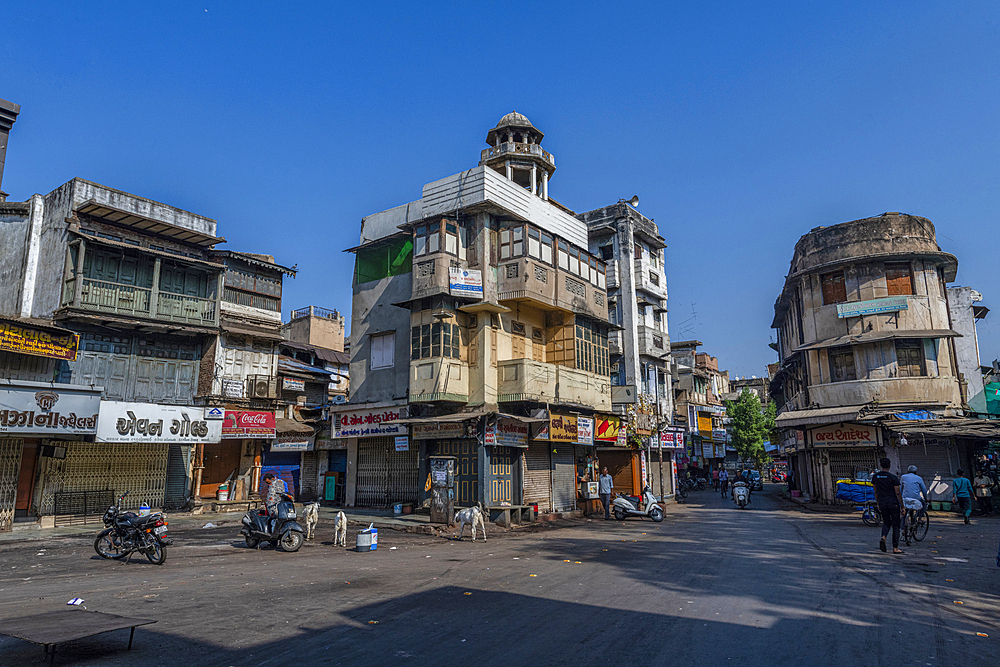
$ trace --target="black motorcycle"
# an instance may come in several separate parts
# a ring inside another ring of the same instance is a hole
[[[103,521],[106,529],[99,533],[94,543],[95,552],[104,559],[120,560],[129,557],[136,552],[143,553],[152,564],[162,565],[166,558],[166,547],[173,542],[166,537],[168,523],[166,515],[159,513],[142,516],[132,512],[121,512],[120,507],[128,492],[119,496],[118,503],[108,508],[103,517]]]
[[[304,541],[304,531],[296,519],[296,514],[292,497],[282,493],[280,502],[276,504],[275,512],[272,516],[265,509],[249,510],[242,520],[243,527],[240,534],[244,536],[246,545],[251,548],[257,548],[261,542],[268,542],[286,552],[295,552],[301,547]]]

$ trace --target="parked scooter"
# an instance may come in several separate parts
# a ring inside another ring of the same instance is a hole
[[[244,536],[247,547],[256,548],[262,542],[268,542],[286,552],[295,552],[301,547],[304,541],[304,530],[296,520],[296,514],[292,497],[286,494],[282,494],[273,515],[268,513],[265,509],[249,510],[242,520],[243,527],[240,534]]]
[[[152,514],[145,516],[130,512],[122,512],[120,508],[124,498],[128,495],[127,491],[119,497],[117,504],[108,508],[103,517],[103,522],[106,527],[95,539],[94,547],[97,554],[106,559],[121,560],[136,552],[143,553],[152,564],[161,565],[165,562],[166,554],[165,547],[173,543],[167,537],[167,516],[161,513]]]
[[[619,493],[612,502],[612,510],[616,519],[622,521],[631,516],[648,517],[655,522],[661,522],[664,517],[663,509],[658,505],[655,497],[648,486],[644,488],[642,498],[629,496]],[[645,504],[645,510],[639,509],[640,501]]]
[[[743,510],[750,501],[750,490],[747,484],[742,481],[738,481],[733,484],[733,498],[737,505]]]

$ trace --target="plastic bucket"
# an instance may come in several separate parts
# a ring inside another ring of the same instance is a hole
[[[792,490],[791,492],[791,496],[794,497],[799,497],[801,496],[801,492],[798,490]]]
[[[402,514],[407,515],[412,514],[413,512],[413,505],[410,503],[406,503],[408,504],[403,504],[402,510]]]
[[[220,487],[217,492],[217,501],[228,501],[228,489]]]
[[[947,501],[943,501],[939,504],[941,504],[941,509],[945,511],[951,511],[952,509],[952,503]]]
[[[395,515],[399,515],[403,513],[403,505],[402,503],[398,503],[393,505],[393,512]]]
[[[356,550],[359,552],[368,552],[377,550],[377,529],[371,529],[358,532],[356,540]]]
[[[931,501],[930,504],[930,509],[934,511],[940,511],[942,503],[939,501]]]

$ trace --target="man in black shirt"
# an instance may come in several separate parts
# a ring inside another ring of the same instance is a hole
[[[880,461],[881,470],[873,475],[871,479],[879,508],[883,518],[883,523],[879,547],[881,551],[887,552],[886,539],[891,527],[893,535],[893,554],[899,554],[904,553],[898,548],[899,542],[902,500],[898,478],[889,472],[891,463],[889,459],[883,457]]]

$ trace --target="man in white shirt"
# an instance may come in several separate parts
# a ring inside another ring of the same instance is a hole
[[[900,491],[905,505],[907,500],[917,500],[922,502],[923,507],[917,514],[922,514],[927,507],[928,495],[928,491],[924,482],[920,476],[916,474],[918,468],[914,465],[908,467],[908,472],[900,477]]]
[[[610,520],[611,496],[613,489],[613,478],[608,472],[608,468],[604,466],[598,480],[599,486],[599,493],[605,512],[605,520]]]

